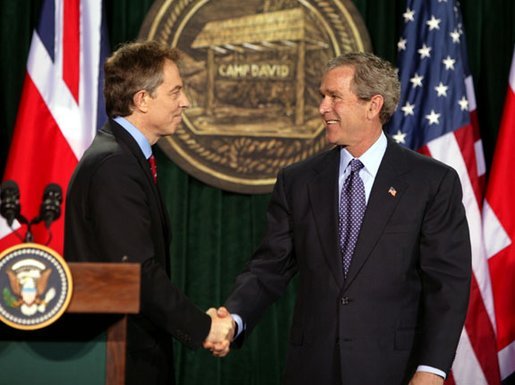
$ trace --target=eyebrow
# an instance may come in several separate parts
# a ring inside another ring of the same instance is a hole
[[[340,93],[337,90],[333,89],[328,89],[330,88],[325,89],[325,93],[322,88],[319,88],[319,91],[320,95],[325,95],[329,94],[332,95],[337,95]]]

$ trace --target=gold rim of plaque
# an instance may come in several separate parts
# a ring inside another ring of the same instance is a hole
[[[351,0],[289,0],[278,2],[263,0],[249,0],[243,3],[235,0],[159,0],[154,3],[140,30],[140,38],[159,41],[180,49],[184,55],[181,65],[181,72],[191,107],[183,113],[183,123],[174,135],[161,139],[159,144],[168,157],[188,173],[207,184],[226,190],[241,193],[266,193],[271,192],[278,170],[290,164],[305,159],[327,149],[324,128],[318,113],[318,84],[325,62],[346,51],[371,51],[370,39],[363,20]]]

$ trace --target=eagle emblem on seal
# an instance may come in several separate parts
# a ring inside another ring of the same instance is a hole
[[[56,293],[55,288],[48,288],[48,283],[52,270],[48,268],[42,263],[34,259],[25,259],[17,262],[9,269],[6,272],[9,278],[10,289],[4,288],[4,298],[10,307],[16,308],[20,308],[21,313],[27,316],[31,316],[39,312],[44,313],[46,310],[46,305],[55,297]]]

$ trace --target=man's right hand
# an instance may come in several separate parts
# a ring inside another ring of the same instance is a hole
[[[211,318],[212,322],[210,332],[203,344],[203,347],[210,350],[215,357],[224,357],[230,352],[230,344],[234,336],[235,328],[235,323],[226,308],[222,307],[217,310],[215,308],[211,308],[206,312]]]

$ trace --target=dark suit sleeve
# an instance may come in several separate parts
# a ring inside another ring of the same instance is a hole
[[[97,252],[105,259],[118,263],[125,256],[129,262],[140,262],[142,267],[141,296],[141,314],[160,329],[169,333],[190,347],[199,347],[208,334],[211,322],[209,317],[195,306],[170,280],[163,265],[156,260],[156,254],[169,255],[163,249],[168,247],[154,196],[149,193],[148,179],[135,159],[128,155],[116,155],[105,159],[92,176],[89,186],[87,207],[92,209],[88,214],[98,248]]]
[[[237,278],[232,292],[226,301],[225,305],[231,313],[235,313],[241,316],[246,326],[246,333],[250,332],[267,307],[278,299],[285,291],[289,282],[297,270],[293,245],[291,222],[291,215],[285,189],[284,173],[280,171],[267,211],[267,228],[263,240],[251,259],[246,268]]]
[[[457,173],[450,168],[439,185],[438,190],[429,204],[424,216],[420,240],[420,264],[423,296],[422,303],[422,334],[419,364],[432,366],[448,372],[452,363],[467,309],[470,288],[471,266],[470,256],[471,252],[468,226],[462,201],[462,190]]]

